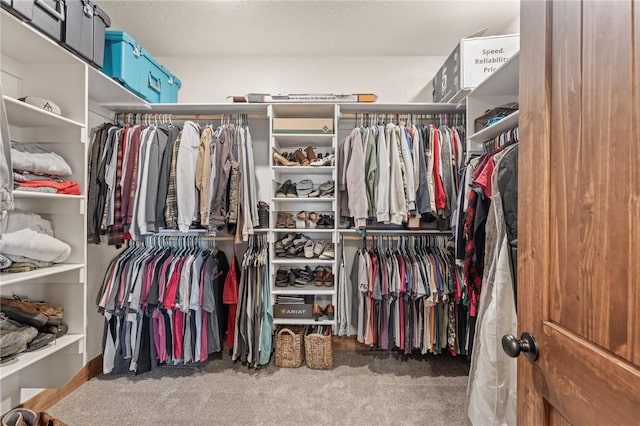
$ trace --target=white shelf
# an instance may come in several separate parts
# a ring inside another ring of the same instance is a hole
[[[36,107],[5,95],[3,97],[5,103],[7,112],[8,124],[19,127],[38,128],[47,128],[51,127],[76,129],[85,127],[85,125],[60,115],[55,114]]]
[[[74,334],[70,335],[65,335],[57,339],[46,347],[30,352],[19,353],[15,359],[0,367],[0,379],[4,379],[9,376],[20,371],[41,360],[59,351],[72,344],[80,341],[84,338],[84,334]]]
[[[132,92],[119,83],[93,67],[88,65],[88,80],[89,98],[95,100],[103,107],[114,110],[116,112],[121,112],[119,107],[127,106],[131,108],[137,108],[149,112],[150,108],[149,104],[143,99]]]
[[[275,132],[271,134],[275,138],[281,141],[291,139],[315,139],[313,138],[322,139],[331,139],[336,135],[333,133],[329,133],[325,134],[319,133],[279,133]]]
[[[455,103],[392,103],[388,104],[370,103],[344,103],[339,105],[340,113],[384,113],[393,114],[416,113],[446,113],[463,112],[464,108]]]
[[[519,88],[519,51],[510,58],[510,59],[484,80],[473,90],[466,97],[505,96],[518,96]]]
[[[334,288],[324,287],[326,288],[318,287],[313,286],[316,288],[280,288],[276,287],[272,290],[272,294],[277,295],[333,295],[336,293]]]
[[[489,140],[517,126],[519,121],[519,111],[515,111],[503,119],[473,134],[468,137],[468,140],[477,143],[481,143]]]
[[[274,232],[283,234],[292,233],[298,233],[302,234],[309,233],[325,233],[329,234],[335,232],[335,229],[331,228],[277,228],[273,228]]]
[[[40,268],[32,271],[16,273],[0,273],[0,287],[32,280],[51,276],[69,271],[80,270],[84,268],[84,264],[58,264],[50,267]]]
[[[233,103],[151,103],[143,107],[134,105],[121,105],[113,106],[113,110],[118,112],[133,113],[144,113],[163,114],[186,115],[231,114],[249,114],[264,115],[264,119],[267,120],[267,104]]]
[[[18,189],[13,191],[14,198],[19,199],[32,199],[55,200],[84,200],[86,196],[82,195],[72,195],[66,194],[48,193],[44,193],[32,191],[26,191]]]
[[[321,319],[318,322],[313,319],[292,319],[278,318],[274,318],[273,323],[275,325],[335,325],[335,320]]]
[[[7,55],[24,64],[82,64],[85,63],[77,57],[54,42],[36,30],[4,10],[0,11],[0,49],[4,55]]]
[[[333,118],[335,113],[335,103],[294,103],[282,103],[276,102],[271,104],[272,106],[273,116],[277,118]]]
[[[280,198],[276,197],[272,198],[272,202],[326,202],[335,201],[335,197],[312,197],[298,198],[284,197]]]
[[[308,258],[293,258],[279,257],[275,257],[271,263],[275,265],[330,265],[334,263],[336,259],[330,259],[324,260],[316,258],[306,259]]]
[[[316,166],[318,167],[310,166],[273,166],[272,169],[274,172],[286,174],[304,175],[323,174],[330,174],[334,169],[335,171],[335,166]]]

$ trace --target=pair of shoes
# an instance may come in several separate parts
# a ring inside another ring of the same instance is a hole
[[[329,197],[333,196],[334,190],[334,181],[330,180],[325,182],[320,185],[307,196],[312,197]]]
[[[308,166],[312,162],[316,161],[316,156],[313,147],[309,146],[305,148],[305,152],[300,148],[295,151],[294,155],[297,161],[303,166]]]
[[[259,224],[258,228],[264,229],[269,227],[269,204],[263,201],[259,201],[258,204],[258,212]]]
[[[297,214],[297,218],[305,224],[305,228],[309,229],[313,229],[317,227],[322,217],[322,216],[315,212],[303,211],[299,211]]]
[[[275,196],[278,198],[297,198],[297,193],[296,184],[292,183],[290,179],[287,179],[281,186],[277,191]]]
[[[296,188],[297,196],[301,198],[305,198],[309,196],[309,195],[313,190],[313,182],[309,179],[304,179],[302,180],[296,184]]]
[[[319,228],[325,229],[329,228],[333,228],[335,224],[334,219],[334,217],[329,215],[320,215],[320,217],[316,225],[318,229]]]
[[[321,155],[314,161],[309,164],[312,166],[333,166],[335,163],[335,156],[334,154],[330,154],[323,158],[322,157]]]
[[[288,158],[280,154],[276,151],[274,149],[273,156],[273,161],[275,166],[281,165],[284,166],[299,166],[300,164],[296,161],[292,161]]]
[[[8,317],[16,321],[38,327],[40,327],[46,324],[51,325],[56,325],[61,323],[63,318],[63,308],[51,306],[43,302],[35,302],[23,300],[16,296],[9,298],[2,297],[0,300],[0,310]]]
[[[278,287],[287,287],[288,285],[288,272],[284,270],[278,270],[276,273],[276,277],[275,286]]]
[[[318,287],[322,287],[323,286],[328,287],[332,287],[334,284],[334,276],[332,273],[331,268],[327,267],[317,266],[314,272],[313,284]]]
[[[292,214],[288,212],[278,212],[276,224],[276,228],[282,228],[295,229],[296,227],[296,222]]]
[[[319,321],[319,317],[322,316],[326,315],[330,321],[334,319],[334,308],[332,304],[327,305],[324,309],[319,305],[318,304],[314,304],[312,310],[313,316],[315,321]]]
[[[19,353],[26,351],[28,344],[39,334],[37,329],[28,325],[22,324],[17,321],[7,318],[4,314],[0,314],[0,356],[2,357],[2,361],[5,361]]]
[[[37,413],[29,409],[23,408],[16,408],[6,413],[2,418],[2,426],[66,426],[65,423],[53,417],[49,414],[45,412],[41,412]]]

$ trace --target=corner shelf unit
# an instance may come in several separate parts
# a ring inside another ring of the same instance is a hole
[[[489,76],[467,95],[466,101],[467,109],[467,147],[468,153],[477,153],[482,152],[482,143],[492,139],[506,131],[517,126],[519,119],[519,110],[501,120],[487,127],[475,132],[474,121],[488,110],[505,104],[518,101],[519,85],[519,53],[516,53],[510,60]]]

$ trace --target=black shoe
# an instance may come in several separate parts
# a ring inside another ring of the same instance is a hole
[[[292,183],[290,179],[287,179],[281,186],[277,191],[276,193],[276,197],[279,198],[283,198],[287,197]]]
[[[286,190],[286,197],[289,198],[296,198],[298,197],[297,190],[297,186],[294,182],[293,184],[290,184]]]

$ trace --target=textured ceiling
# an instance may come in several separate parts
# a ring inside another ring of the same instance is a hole
[[[112,29],[124,29],[155,56],[438,56],[448,55],[462,37],[488,27],[487,34],[497,34],[519,14],[519,0],[483,1],[289,1],[183,1],[104,0],[96,2],[112,17]]]

